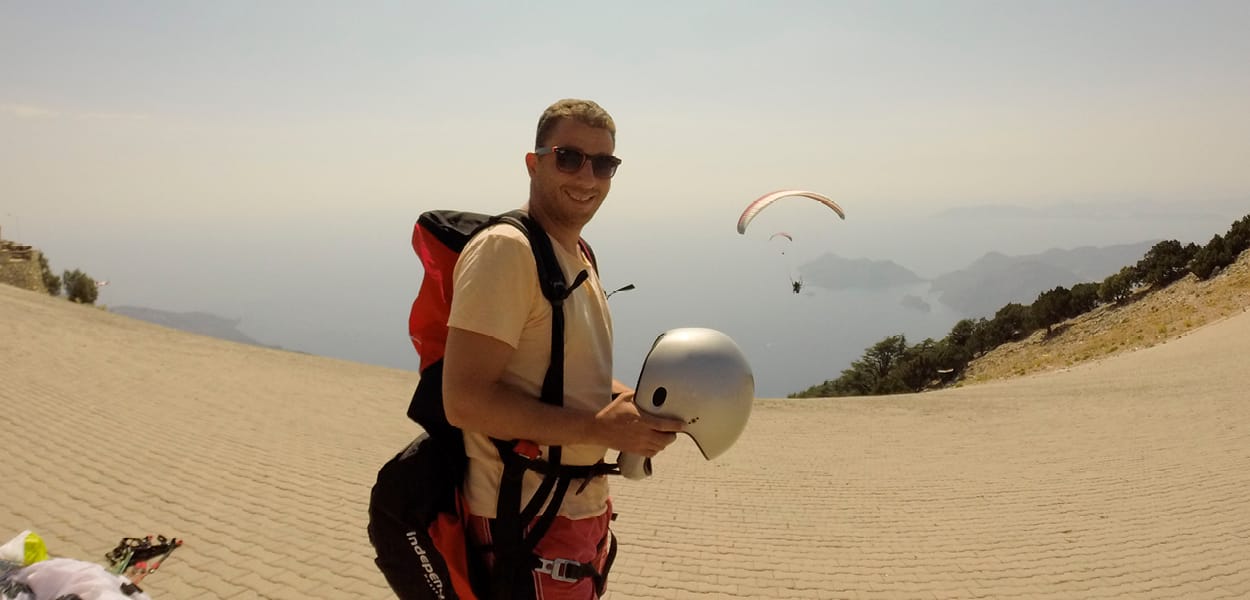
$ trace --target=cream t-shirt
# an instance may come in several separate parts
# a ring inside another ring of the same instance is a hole
[[[505,370],[503,381],[538,399],[550,359],[552,308],[540,289],[533,254],[525,234],[509,224],[498,224],[476,235],[462,251],[453,274],[454,291],[448,326],[496,338],[517,350]],[[568,283],[583,269],[590,275],[564,302],[565,324],[565,350],[564,406],[597,412],[611,401],[612,327],[606,297],[592,265],[581,253],[571,254],[551,240]],[[495,517],[502,466],[497,450],[486,435],[465,431],[464,435],[468,464],[465,492],[470,512],[483,517]],[[573,520],[601,515],[605,510],[609,491],[605,476],[594,477],[579,494],[580,481],[574,481],[558,513]],[[604,458],[607,447],[588,445],[564,445],[561,464],[592,465]],[[527,503],[543,477],[529,470],[523,477],[522,502]],[[547,447],[542,447],[544,458],[548,456]]]

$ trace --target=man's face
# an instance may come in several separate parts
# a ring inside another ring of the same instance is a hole
[[[532,187],[531,209],[540,211],[558,223],[579,228],[590,221],[610,190],[611,178],[596,178],[592,172],[591,162],[588,158],[576,172],[568,173],[558,169],[556,165],[557,157],[553,154],[537,155],[532,153],[526,156]],[[605,129],[592,127],[568,118],[564,118],[557,122],[546,142],[546,146],[577,150],[589,156],[613,154],[614,149],[612,135]]]

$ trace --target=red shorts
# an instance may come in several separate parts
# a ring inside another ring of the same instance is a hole
[[[537,600],[596,600],[598,596],[595,579],[587,577],[572,581],[554,579],[550,571],[551,561],[562,559],[592,565],[598,573],[603,573],[608,560],[611,543],[609,536],[612,507],[610,499],[606,511],[600,516],[574,520],[561,516],[556,517],[546,534],[538,543],[535,552],[549,566],[547,570],[536,569],[532,573],[533,588],[531,597]],[[471,540],[471,546],[487,546],[491,544],[491,519],[470,514],[466,523],[466,534]],[[488,551],[483,558],[489,567],[493,567],[494,556]]]

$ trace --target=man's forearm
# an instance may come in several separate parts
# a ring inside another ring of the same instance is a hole
[[[459,411],[449,411],[448,418],[454,426],[500,439],[526,439],[542,445],[559,445],[596,443],[595,428],[595,413],[583,410],[546,404],[510,385],[497,383],[476,394],[467,402],[458,402]]]

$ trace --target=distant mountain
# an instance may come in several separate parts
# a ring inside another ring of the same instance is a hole
[[[1031,219],[1123,221],[1147,219],[1190,220],[1209,220],[1222,221],[1239,218],[1243,214],[1248,198],[1227,198],[1200,200],[1187,199],[1181,202],[1136,200],[1113,202],[1070,202],[1055,204],[1028,205],[990,204],[959,206],[948,208],[934,214],[935,219]]]
[[[237,330],[241,319],[230,319],[203,312],[174,312],[142,307],[125,306],[109,307],[110,312],[178,330],[241,343],[278,349],[281,347],[264,344]]]
[[[799,271],[805,283],[832,290],[866,289],[868,290],[881,289],[926,281],[913,272],[889,260],[849,259],[843,258],[831,253],[825,254],[799,267]]]
[[[1125,266],[1135,264],[1144,257],[1145,253],[1160,240],[1142,242],[1102,247],[1084,246],[1068,250],[1051,249],[1035,256],[1040,262],[1069,270],[1085,281],[1101,281]]]
[[[1069,287],[1082,282],[1099,282],[1125,266],[1135,264],[1158,241],[1148,241],[1139,243],[1100,247],[1085,246],[1073,249],[1051,249],[1039,254],[1012,257],[996,252],[986,254],[964,269],[941,275],[931,282],[931,291],[936,293],[942,303],[970,317],[992,317],[994,313],[1008,303],[1031,304],[1041,292],[1060,286]]]
[[[900,305],[906,308],[926,313],[931,312],[932,308],[930,304],[920,297],[912,294],[904,295],[900,301]]]
[[[1019,219],[1036,218],[1040,216],[1036,208],[1020,206],[987,204],[985,205],[959,206],[946,209],[934,215],[937,219]]]

